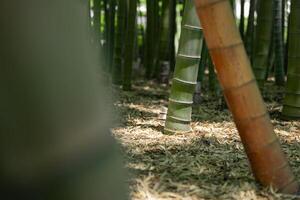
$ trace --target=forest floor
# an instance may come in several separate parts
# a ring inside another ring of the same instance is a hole
[[[162,134],[164,122],[157,118],[162,106],[167,106],[168,92],[168,87],[161,86],[151,82],[137,82],[131,92],[121,92],[115,105],[121,117],[113,132],[123,148],[127,167],[131,177],[129,181],[132,199],[162,200],[175,199],[189,200],[200,199],[244,199],[248,200],[263,199],[296,199],[292,196],[276,194],[271,188],[260,188],[256,183],[251,173],[245,153],[230,113],[224,106],[220,106],[220,98],[212,98],[204,90],[202,104],[195,111],[192,124],[193,132],[188,134],[166,135]],[[298,180],[300,180],[300,122],[294,121],[285,122],[279,119],[283,94],[283,90],[268,84],[264,96],[277,134]]]

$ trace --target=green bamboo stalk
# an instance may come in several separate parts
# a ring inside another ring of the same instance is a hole
[[[235,0],[230,0],[230,3],[232,7],[234,16],[236,16],[236,12],[234,11],[236,11],[235,7],[236,9],[236,4]]]
[[[159,56],[159,45],[160,41],[161,27],[160,9],[160,5],[159,4],[161,0],[152,0],[155,2],[154,7],[154,15],[153,32],[153,37],[152,42],[154,45],[154,55],[153,59],[154,63],[153,70],[151,76],[151,78],[154,78],[156,73],[156,67],[158,62]]]
[[[136,28],[137,5],[137,0],[130,0],[129,2],[127,22],[127,27],[126,36],[125,47],[124,64],[123,83],[123,90],[128,91],[126,90],[131,90],[132,69],[133,65],[134,57],[134,44]]]
[[[170,1],[170,5],[169,7],[170,11],[169,20],[170,23],[169,28],[170,28],[169,33],[170,34],[169,37],[170,38],[169,47],[168,46],[170,53],[170,69],[173,71],[175,67],[175,43],[176,25],[176,20],[177,16],[176,15],[176,11],[177,1],[175,0],[168,0]]]
[[[137,19],[140,19],[140,21],[138,20],[140,24],[139,28],[138,26],[139,34],[139,54],[140,64],[143,68],[142,72],[143,71],[145,73],[146,65],[145,66],[146,50],[146,22],[141,20],[146,18],[146,13],[144,13],[142,9],[139,9],[139,10],[138,14]],[[144,7],[145,6],[145,2],[143,0],[139,0],[138,3],[138,8],[141,8],[143,4]],[[144,74],[142,74],[142,75],[146,75]],[[141,23],[142,22],[144,23]]]
[[[93,0],[93,15],[94,13],[93,19],[93,23],[94,37],[96,45],[96,47],[100,47],[101,34],[100,25],[100,20],[101,20],[100,16],[101,12],[101,0]]]
[[[216,74],[214,69],[214,65],[211,57],[209,55],[208,60],[209,77],[209,89],[210,93],[214,96],[217,96],[219,93],[219,88],[220,90]]]
[[[290,17],[292,15],[288,14],[287,20],[288,26],[286,36],[285,46],[284,59],[285,65],[284,63],[285,70],[285,74],[286,74],[288,70],[287,71],[288,65],[288,53],[289,49],[290,37],[290,20],[291,22]]]
[[[284,0],[274,0],[274,7],[273,12],[274,10],[273,16],[274,14],[273,25],[273,33],[275,57],[275,66],[274,64],[275,70],[275,80],[277,85],[284,85],[285,81],[284,62],[284,47],[283,28],[282,23],[283,25],[282,10],[282,1]]]
[[[194,106],[197,106],[201,104],[202,97],[201,97],[203,81],[204,80],[205,70],[207,66],[207,64],[209,53],[204,39],[201,51],[201,58],[200,58],[198,74],[197,79],[197,85],[196,85],[194,94],[193,101]]]
[[[290,18],[289,33],[290,39],[289,37],[288,65],[288,69],[286,91],[282,113],[282,117],[288,119],[300,119],[300,86],[299,82],[300,76],[300,39],[299,41],[300,35],[300,1],[291,1],[291,11]]]
[[[154,33],[155,27],[155,5],[156,1],[152,0],[146,0],[147,8],[147,16],[146,35],[146,43],[145,62],[146,72],[146,76],[148,79],[151,78],[153,72],[154,66],[154,59],[155,49],[154,40],[155,31]]]
[[[248,57],[252,63],[253,53],[253,49],[255,26],[254,22],[255,20],[255,16],[256,4],[257,0],[250,0],[250,7],[249,11],[248,22],[247,26],[246,35],[244,39],[245,41],[245,45]]]
[[[93,23],[93,19],[91,15],[91,11],[93,11],[93,2],[92,0],[88,0],[88,12],[89,16],[88,21],[89,25],[88,23],[88,28],[91,34],[93,34],[93,25],[92,27]],[[92,44],[93,43],[93,39],[91,39]]]
[[[124,43],[123,39],[125,35],[126,27],[125,22],[126,24],[126,2],[123,0],[118,0],[117,22],[117,26],[116,30],[115,39],[114,57],[112,69],[112,83],[116,85],[121,85],[122,83],[123,59],[123,53],[124,47],[123,43]]]
[[[207,66],[209,55],[208,49],[206,43],[204,39],[201,52],[201,58],[199,63],[199,67],[197,79],[197,82],[202,82],[204,78],[204,73]]]
[[[268,61],[266,73],[265,77],[265,81],[267,81],[269,76],[274,72],[274,67],[276,63],[275,62],[275,51],[274,46],[275,48],[275,43],[274,34],[272,34],[271,37],[271,42],[269,50]]]
[[[105,57],[105,60],[104,71],[107,75],[108,77],[109,73],[109,41],[108,43],[109,37],[109,8],[109,0],[102,0],[103,5],[104,19],[103,34],[104,32],[103,41],[103,53]]]
[[[164,133],[169,134],[180,132],[187,132],[191,131],[190,125],[192,112],[193,96],[197,79],[198,70],[201,52],[202,47],[203,35],[202,29],[197,16],[193,0],[186,0],[182,24],[182,28],[181,32],[180,41],[177,57],[173,81],[172,82],[171,92],[169,100],[168,112],[166,121],[165,126]]]
[[[282,14],[282,31],[283,29],[282,33],[283,41],[285,37],[285,24],[286,10],[286,4],[287,0],[283,0],[281,1],[282,3],[282,7],[281,5],[282,11],[281,10]]]
[[[198,72],[197,79],[197,84],[195,88],[194,96],[193,97],[193,101],[194,105],[200,105],[201,103],[201,94],[203,82],[204,77],[205,73],[205,70],[207,66],[207,62],[209,54],[205,40],[203,40],[203,43],[201,53],[201,59],[200,59]]]
[[[170,4],[170,0],[163,0],[162,3],[162,11],[161,16],[159,40],[158,61],[156,67],[156,74],[155,76],[163,82],[168,82],[168,78],[164,77],[167,76],[168,76],[170,67],[170,44],[171,40],[169,31],[170,31]],[[161,77],[159,76],[163,76],[163,77]]]
[[[256,79],[261,88],[264,83],[267,72],[269,50],[271,42],[272,22],[272,7],[273,1],[271,0],[261,0],[259,1],[258,2],[258,9],[257,26],[255,30],[256,31],[255,36],[255,48],[253,62],[253,68]]]
[[[112,69],[113,59],[114,49],[115,31],[115,18],[116,4],[116,0],[107,0],[109,1],[108,16],[108,36],[107,40],[108,54],[108,66],[110,72]]]
[[[240,20],[239,27],[240,33],[242,38],[244,38],[245,25],[245,21],[244,14],[245,14],[244,10],[245,4],[245,0],[241,0],[240,3],[241,12],[240,15]]]
[[[145,40],[145,26],[142,22],[138,27],[138,50],[139,54],[140,64],[143,65],[145,64]],[[144,18],[145,16],[141,9],[140,8],[138,14],[137,19],[140,18]],[[138,2],[138,6],[139,8],[145,3],[143,2],[142,4],[141,0],[139,0]]]

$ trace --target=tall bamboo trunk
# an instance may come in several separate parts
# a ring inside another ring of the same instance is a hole
[[[242,37],[243,39],[244,37],[245,25],[245,21],[243,20],[245,20],[244,16],[245,14],[244,10],[245,4],[245,0],[240,0],[240,9],[241,11],[240,16],[240,20],[239,27],[240,33]]]
[[[292,1],[291,8],[290,20],[289,29],[289,35],[288,68],[286,91],[286,94],[282,114],[283,117],[289,119],[300,119],[300,86],[299,82],[300,76],[300,39],[299,41],[300,35],[300,1]]]
[[[167,118],[164,131],[166,133],[187,132],[191,131],[190,125],[192,112],[193,96],[197,79],[198,70],[200,57],[201,53],[203,36],[202,29],[197,16],[193,0],[186,0],[182,24],[182,28],[181,32],[180,41],[177,57],[173,81],[172,82],[171,93],[169,98],[169,102]]]
[[[282,1],[284,0],[274,0],[274,7],[273,12],[274,17],[273,22],[273,36],[274,42],[275,60],[275,66],[274,64],[275,70],[275,80],[277,85],[284,85],[285,81],[284,62],[284,45],[283,30],[282,5]]]
[[[112,70],[112,80],[113,84],[117,85],[121,85],[122,83],[123,63],[123,56],[124,44],[123,46],[124,41],[123,40],[125,35],[126,29],[126,24],[125,26],[126,20],[126,4],[125,0],[118,0],[117,22],[117,26],[116,30],[115,39],[114,56]]]
[[[145,27],[143,19],[144,19],[144,14],[141,8],[144,4],[144,1],[142,4],[141,0],[138,0],[137,3],[137,10],[136,23],[137,25],[136,36],[137,50],[136,48],[137,55],[136,55],[139,60],[139,67],[143,65],[144,63],[144,49],[145,43],[144,45],[145,35]]]
[[[217,74],[223,88],[227,103],[233,115],[237,127],[255,176],[260,183],[265,186],[271,186],[283,193],[294,193],[298,192],[299,187],[285,157],[275,134],[251,69],[250,63],[244,48],[243,43],[235,23],[229,1],[219,0],[195,0],[198,13],[203,26],[204,33],[208,48],[213,59],[217,72]]]
[[[153,0],[154,2],[154,14],[153,33],[154,33],[153,37],[152,42],[154,46],[154,55],[153,59],[154,63],[153,70],[151,74],[151,78],[155,78],[155,75],[158,74],[156,66],[157,66],[159,59],[159,55],[160,51],[159,50],[160,42],[161,26],[162,28],[161,22],[162,24],[160,13],[160,5],[159,5],[161,0]]]
[[[205,70],[207,66],[207,62],[209,55],[206,43],[203,40],[203,43],[201,53],[201,58],[199,64],[199,68],[197,78],[197,84],[196,86],[194,95],[193,100],[193,104],[196,106],[201,104],[201,96],[202,88],[205,72]]]
[[[212,96],[217,96],[219,92],[219,87],[218,82],[215,71],[214,70],[214,65],[211,57],[209,55],[208,57],[208,62],[209,78],[208,76],[209,80],[209,91]]]
[[[108,36],[107,40],[108,44],[108,67],[110,72],[112,71],[113,57],[114,52],[115,36],[115,18],[116,4],[116,0],[109,0],[108,17],[109,17],[108,22]]]
[[[95,43],[97,48],[100,48],[101,34],[100,25],[100,21],[101,17],[100,19],[101,9],[101,0],[93,0],[93,15],[94,13],[93,20],[93,26]]]
[[[156,76],[161,82],[166,83],[168,82],[168,78],[170,69],[170,54],[171,56],[170,49],[170,44],[171,40],[169,30],[170,32],[170,7],[171,3],[170,0],[163,0],[162,5],[162,9],[160,27],[160,32],[159,36],[160,40],[159,39],[158,61],[156,67],[157,67],[156,72]]]
[[[235,7],[236,9],[236,4],[235,0],[230,0],[230,2],[234,16],[236,15],[236,11],[235,13],[236,10]]]
[[[201,53],[201,58],[199,64],[199,69],[198,73],[197,82],[202,82],[204,78],[205,70],[207,66],[209,57],[209,54],[206,43],[204,40],[203,43]]]
[[[137,0],[131,0],[127,2],[129,3],[128,15],[127,25],[126,38],[125,45],[124,64],[123,83],[123,90],[131,90],[132,72],[133,63],[134,59],[134,54],[135,50],[134,49],[135,45],[134,45],[136,29],[136,25],[137,7]]]
[[[102,0],[102,8],[104,15],[104,17],[103,22],[104,20],[103,29],[103,53],[105,61],[104,69],[104,73],[105,71],[107,77],[109,76],[110,66],[109,67],[110,62],[109,58],[110,58],[109,52],[110,54],[109,45],[109,38],[110,38],[109,34],[110,26],[109,9],[109,0]]]
[[[154,40],[156,39],[154,38],[155,32],[155,5],[156,1],[152,0],[146,0],[147,8],[146,36],[146,51],[145,62],[146,72],[146,76],[148,79],[151,78],[153,71],[154,67],[155,45]]]
[[[246,35],[244,39],[245,43],[246,50],[249,58],[252,63],[253,53],[253,49],[255,24],[254,22],[255,20],[255,16],[256,4],[257,0],[250,0],[250,6],[248,18],[248,22],[247,26]]]
[[[170,23],[169,28],[170,28],[169,33],[170,34],[169,37],[170,38],[169,47],[168,46],[170,53],[170,69],[173,71],[175,67],[175,43],[176,25],[176,11],[177,1],[175,0],[168,0],[170,1],[170,5],[169,7],[170,11],[169,20]]]
[[[268,64],[268,58],[271,41],[272,23],[272,12],[273,14],[272,8],[273,0],[261,0],[259,1],[258,2],[258,10],[257,15],[258,13],[257,22],[257,26],[255,30],[255,46],[253,62],[253,67],[255,76],[260,86],[263,86],[267,72]]]

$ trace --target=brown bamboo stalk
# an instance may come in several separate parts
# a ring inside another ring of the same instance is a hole
[[[252,168],[255,178],[264,186],[271,186],[280,192],[293,194],[298,192],[299,187],[291,170],[277,138],[275,134],[266,109],[253,74],[241,37],[235,23],[234,17],[228,0],[195,0],[198,15],[203,26],[205,38],[216,68],[220,82],[223,88],[225,97],[228,105],[232,113],[243,144]]]

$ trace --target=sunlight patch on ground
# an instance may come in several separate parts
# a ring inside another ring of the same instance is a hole
[[[121,115],[121,124],[114,129],[114,134],[124,148],[127,167],[131,175],[130,181],[131,195],[132,199],[163,200],[176,199],[185,200],[210,199],[294,199],[290,196],[277,194],[271,189],[261,189],[256,183],[251,173],[248,162],[235,126],[227,109],[219,109],[218,102],[212,100],[205,96],[200,108],[195,110],[192,124],[193,132],[188,134],[164,135],[163,130],[164,122],[157,118],[161,106],[167,104],[168,90],[153,83],[148,84],[138,83],[132,92],[121,93],[119,100],[114,104]],[[268,105],[276,133],[278,134],[284,150],[298,179],[300,174],[300,122],[284,122],[277,118],[281,106],[273,100],[278,96],[276,92],[268,90]]]

